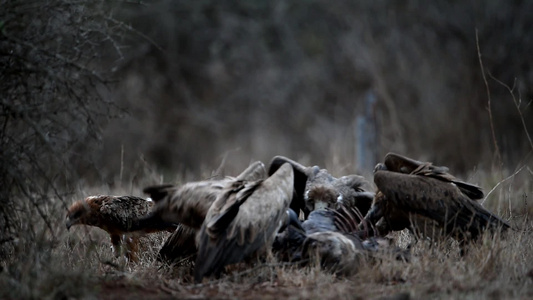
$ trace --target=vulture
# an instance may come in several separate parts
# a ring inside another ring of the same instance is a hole
[[[374,224],[378,234],[382,236],[391,231],[397,231],[407,228],[416,235],[420,235],[435,238],[443,235],[453,237],[462,244],[466,241],[476,239],[485,229],[497,230],[510,228],[509,224],[480,205],[476,200],[483,199],[483,192],[479,187],[459,180],[447,172],[448,168],[440,166],[435,166],[431,163],[417,161],[394,153],[390,153],[385,156],[384,163],[377,164],[374,171],[374,181],[378,189],[371,208],[365,217],[367,223]]]
[[[149,194],[156,204],[150,214],[137,220],[133,226],[135,230],[146,230],[146,228],[159,228],[167,224],[180,224],[164,244],[159,254],[159,258],[169,262],[182,259],[195,254],[197,249],[195,241],[196,234],[202,225],[209,209],[217,198],[249,182],[253,182],[266,178],[266,171],[263,162],[256,161],[236,177],[229,177],[219,180],[210,180],[194,182],[190,182],[180,186],[168,185],[151,186],[144,189],[145,193]]]
[[[369,184],[362,176],[354,175],[349,175],[338,178],[333,177],[327,170],[321,169],[317,166],[310,167],[306,167],[297,162],[282,156],[275,156],[270,163],[268,174],[273,174],[279,167],[285,163],[289,163],[293,168],[294,174],[294,193],[291,208],[296,212],[302,211],[307,219],[311,211],[327,207],[334,208],[342,205],[350,207],[355,207],[364,215],[368,212],[372,202],[375,193],[369,192],[364,188]]]
[[[134,220],[147,214],[152,210],[153,202],[139,197],[131,196],[121,196],[99,195],[97,196],[91,196],[75,202],[68,208],[66,220],[66,225],[67,229],[74,225],[86,225],[99,227],[109,233],[115,254],[118,257],[122,252],[130,260],[137,261],[136,252],[138,249],[138,239],[137,235],[130,233],[133,228]],[[162,230],[172,230],[176,226],[172,224],[163,224]],[[122,244],[125,244],[125,249],[121,249]],[[152,230],[146,229],[145,232],[152,232]]]
[[[376,253],[392,250],[397,259],[407,259],[407,253],[402,253],[396,249],[391,249],[388,239],[367,236],[366,230],[359,230],[359,226],[364,225],[364,219],[360,212],[354,207],[339,206],[335,209],[324,208],[312,211],[307,219],[302,223],[303,231],[290,225],[276,236],[273,249],[280,259],[284,261],[307,261],[316,263],[323,269],[339,275],[350,275],[358,272],[361,261],[372,256]]]
[[[291,164],[283,164],[268,179],[248,182],[237,181],[231,188],[219,195],[208,211],[204,222],[198,234],[198,254],[195,262],[194,277],[196,282],[201,282],[203,278],[213,275],[218,277],[227,265],[259,257],[270,250],[274,239],[280,228],[293,220],[291,213],[287,213],[292,199],[294,178]]]

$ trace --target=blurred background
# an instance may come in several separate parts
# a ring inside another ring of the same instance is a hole
[[[243,168],[252,160],[263,160],[266,164],[275,154],[285,155],[307,164],[341,168],[344,173],[369,173],[386,152],[393,151],[415,158],[449,166],[457,173],[469,172],[476,168],[490,169],[504,165],[511,169],[517,167],[533,148],[525,130],[533,131],[533,110],[530,105],[533,95],[533,1],[216,1],[158,1],[144,5],[125,3],[114,8],[115,17],[129,24],[147,37],[127,44],[127,55],[112,63],[117,65],[119,82],[112,92],[115,102],[128,113],[105,124],[100,147],[88,152],[100,176],[96,180],[113,181],[121,168],[124,174],[137,174],[141,159],[164,172],[199,171],[203,165],[214,171],[224,161],[231,174]]]

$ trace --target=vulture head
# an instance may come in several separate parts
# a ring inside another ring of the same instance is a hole
[[[86,225],[97,226],[97,217],[95,213],[93,217],[92,211],[95,205],[91,203],[90,198],[88,198],[83,201],[78,201],[72,204],[67,210],[66,225],[67,231],[74,225],[84,224]]]
[[[312,211],[325,208],[337,208],[341,206],[352,206],[358,208],[361,213],[366,214],[371,205],[373,197],[373,193],[368,191],[369,185],[367,181],[361,176],[355,175],[349,175],[338,178],[334,177],[325,169],[321,169],[317,166],[307,167],[291,159],[281,156],[276,156],[271,161],[268,174],[273,174],[283,163],[288,163],[292,166],[294,173],[294,193],[291,207],[295,212],[303,211],[306,219]]]

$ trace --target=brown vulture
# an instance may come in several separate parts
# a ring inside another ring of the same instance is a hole
[[[263,162],[256,161],[236,177],[229,177],[219,180],[210,180],[194,182],[190,182],[180,186],[166,185],[154,186],[145,188],[144,192],[148,194],[156,204],[151,214],[137,220],[133,226],[137,230],[146,230],[146,228],[158,228],[163,227],[167,224],[180,224],[174,232],[167,240],[160,251],[160,258],[169,262],[185,258],[196,253],[195,236],[202,225],[209,209],[217,198],[245,184],[249,181],[253,182],[266,178],[266,171]]]
[[[375,224],[379,235],[385,235],[391,231],[396,231],[408,228],[416,234],[433,238],[442,234],[453,237],[462,243],[471,239],[475,239],[486,229],[496,230],[509,228],[508,223],[490,212],[476,201],[483,198],[483,193],[479,187],[459,180],[447,172],[448,168],[417,161],[394,153],[390,153],[385,156],[384,162],[377,165],[374,171],[374,181],[378,189],[372,206],[365,218],[370,224]]]
[[[203,278],[212,275],[219,276],[225,266],[254,258],[270,250],[274,237],[283,224],[289,221],[287,213],[293,194],[293,184],[294,180],[292,167],[288,164],[284,164],[275,171],[271,176],[266,179],[253,182],[242,182],[234,185],[232,189],[228,189],[217,198],[209,210],[198,236],[198,252],[195,264],[194,276],[196,282],[201,282]]]
[[[349,207],[355,207],[364,215],[366,214],[371,205],[374,194],[364,189],[369,184],[362,176],[354,175],[349,175],[338,178],[333,177],[327,170],[321,169],[317,166],[310,167],[306,167],[297,162],[282,156],[275,156],[270,163],[268,174],[273,174],[282,164],[288,163],[293,167],[294,175],[294,194],[291,209],[298,213],[303,210],[306,219],[310,212],[314,210],[327,207],[334,208],[343,205]]]
[[[133,261],[137,260],[136,252],[138,249],[138,236],[132,233],[134,221],[138,218],[148,214],[151,210],[154,202],[146,200],[142,198],[133,196],[121,196],[100,195],[87,197],[86,199],[77,201],[68,208],[67,214],[66,225],[67,229],[74,225],[86,225],[98,227],[109,233],[115,254],[117,257],[122,253],[129,259]],[[165,224],[159,230],[173,230],[176,226],[172,224]],[[145,228],[145,232],[159,231]],[[125,243],[125,250],[120,246]]]

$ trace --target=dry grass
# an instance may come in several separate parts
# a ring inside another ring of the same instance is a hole
[[[161,233],[144,237],[139,263],[130,263],[113,257],[108,235],[100,229],[78,226],[67,232],[64,227],[64,207],[50,205],[48,209],[55,231],[51,232],[38,221],[33,227],[40,235],[39,244],[27,245],[22,240],[15,251],[23,251],[24,255],[14,255],[15,259],[2,262],[0,276],[0,298],[77,298],[126,299],[138,297],[153,299],[174,298],[231,298],[254,299],[260,298],[353,299],[378,299],[390,297],[397,300],[408,295],[413,299],[438,298],[454,298],[469,299],[490,298],[523,299],[533,297],[533,224],[530,220],[531,209],[526,200],[531,194],[531,173],[526,169],[508,180],[502,182],[488,198],[485,205],[505,218],[510,220],[516,229],[502,236],[485,235],[479,242],[471,245],[466,256],[460,257],[457,245],[453,242],[435,244],[425,241],[413,243],[411,262],[402,262],[386,256],[378,260],[364,261],[355,275],[343,278],[322,271],[317,267],[303,267],[277,262],[273,260],[251,266],[239,265],[229,268],[227,274],[217,280],[206,281],[200,285],[192,283],[191,262],[170,266],[156,262],[156,255],[167,234]],[[82,189],[72,200],[94,193],[125,194],[132,190],[128,187],[114,189],[107,187]],[[393,237],[397,245],[405,248],[411,241],[411,236],[405,232],[398,232]],[[471,177],[488,186],[494,186],[494,178],[488,173],[478,172]]]

